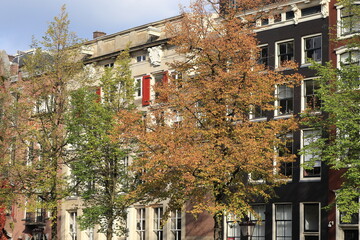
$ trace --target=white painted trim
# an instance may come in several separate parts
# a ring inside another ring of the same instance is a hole
[[[302,66],[306,64],[307,65],[311,65],[311,64],[306,62],[305,49],[305,40],[309,38],[320,36],[321,38],[321,61],[318,61],[320,64],[323,58],[323,41],[322,34],[320,33],[316,33],[318,34],[314,34],[303,36],[301,38],[301,62]]]
[[[300,228],[300,240],[305,240],[305,235],[308,236],[316,236],[320,237],[317,239],[321,239],[321,203],[319,202],[301,202],[299,208],[300,206],[300,222],[299,220]],[[307,204],[318,204],[319,218],[318,216],[319,230],[316,234],[316,232],[309,232],[305,233],[305,229],[304,222],[305,218],[304,217],[305,212],[304,211],[304,205],[306,205]]]

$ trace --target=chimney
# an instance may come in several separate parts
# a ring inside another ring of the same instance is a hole
[[[93,32],[93,39],[95,39],[99,37],[105,36],[107,34],[104,32],[97,31]]]

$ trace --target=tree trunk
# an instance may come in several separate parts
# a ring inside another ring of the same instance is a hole
[[[223,240],[223,235],[224,231],[223,226],[223,214],[222,212],[218,212],[213,216],[214,222],[214,240]]]
[[[113,228],[114,218],[112,217],[108,219],[108,223],[106,233],[106,239],[108,240],[112,240],[113,232]]]
[[[57,226],[58,214],[58,207],[56,206],[53,210],[52,208],[51,215],[51,238],[52,240],[56,240],[58,239],[57,232],[58,228],[57,230],[58,224]]]

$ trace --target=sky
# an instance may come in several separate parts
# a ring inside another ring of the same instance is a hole
[[[70,20],[70,30],[76,33],[79,38],[91,40],[93,31],[101,31],[110,34],[177,15],[180,13],[179,6],[188,6],[191,0],[0,0],[0,50],[3,49],[9,54],[16,54],[17,50],[24,51],[30,49],[31,42],[33,37],[40,40],[47,29],[48,23],[52,21],[55,16],[59,15],[61,6],[65,4]]]

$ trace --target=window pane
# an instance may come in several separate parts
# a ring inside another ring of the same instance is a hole
[[[318,232],[319,230],[319,205],[317,204],[304,204],[304,230],[308,232]]]
[[[359,231],[357,230],[344,230],[344,240],[359,240]]]

